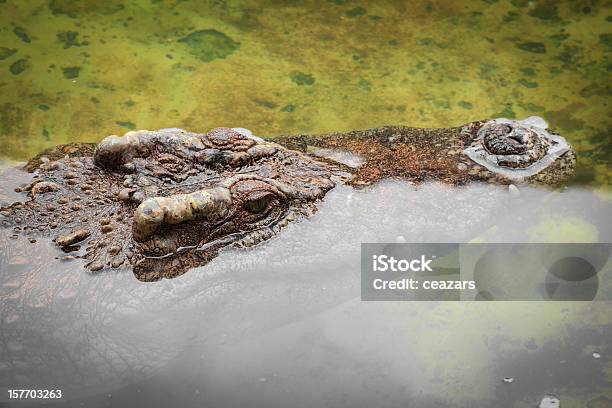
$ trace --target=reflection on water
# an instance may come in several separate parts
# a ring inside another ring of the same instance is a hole
[[[406,124],[425,127],[449,127],[492,116],[515,117],[542,116],[578,149],[579,164],[578,183],[610,184],[610,64],[612,11],[606,2],[583,0],[561,2],[554,0],[396,1],[350,0],[308,1],[244,0],[188,1],[170,0],[99,1],[93,0],[3,0],[0,7],[0,158],[23,160],[45,147],[68,141],[97,141],[107,135],[135,128],[157,129],[177,126],[198,132],[217,126],[244,126],[260,135],[273,136],[281,133],[337,131],[368,128],[388,124]]]
[[[59,253],[48,241],[29,242],[7,238],[10,231],[2,230],[0,260],[0,390],[6,399],[6,388],[50,387],[63,389],[67,399],[78,406],[127,406],[131,404],[203,406],[305,406],[390,407],[411,403],[421,407],[531,407],[547,394],[557,395],[565,406],[584,406],[585,401],[610,395],[612,364],[612,304],[605,302],[494,302],[360,302],[360,242],[428,241],[546,242],[555,241],[611,242],[610,203],[578,188],[559,192],[522,188],[519,198],[502,187],[476,186],[458,189],[437,185],[414,186],[398,182],[384,182],[364,192],[341,186],[329,193],[315,217],[288,226],[277,237],[255,248],[226,250],[209,264],[175,279],[145,284],[136,280],[128,270],[90,276],[78,260],[67,262],[52,259]]]

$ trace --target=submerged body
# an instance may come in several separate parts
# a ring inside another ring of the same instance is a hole
[[[27,200],[1,209],[3,225],[34,239],[40,235],[53,237],[55,242],[69,256],[87,259],[87,269],[95,271],[131,265],[138,280],[150,281],[179,276],[191,268],[205,264],[215,257],[220,249],[228,245],[250,246],[270,238],[291,220],[314,213],[319,200],[339,182],[363,187],[384,178],[403,178],[414,182],[435,181],[457,184],[482,181],[496,183],[562,184],[573,174],[575,155],[563,138],[546,131],[543,124],[530,118],[522,123],[502,119],[474,122],[461,127],[444,129],[422,129],[406,127],[387,127],[343,134],[282,136],[273,143],[253,136],[243,129],[217,128],[206,134],[197,134],[178,129],[130,132],[123,137],[109,136],[97,145],[64,145],[42,153],[27,164],[26,169],[34,173],[34,181],[21,189],[29,196]]]

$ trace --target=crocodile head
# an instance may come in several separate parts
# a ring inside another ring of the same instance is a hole
[[[85,259],[87,268],[94,272],[130,264],[139,280],[148,281],[175,277],[194,267],[206,264],[224,247],[231,245],[250,246],[270,238],[291,220],[314,213],[317,202],[333,187],[336,180],[346,181],[359,189],[383,178],[400,178],[415,182],[431,181],[462,185],[472,182],[560,185],[572,177],[576,155],[564,139],[550,130],[542,119],[532,117],[522,121],[499,119],[473,122],[460,127],[431,129],[391,126],[361,131],[320,135],[291,135],[277,137],[278,144],[254,137],[247,130],[218,128],[206,134],[197,134],[178,129],[130,132],[123,136],[109,136],[97,144],[63,145],[45,152],[30,161],[25,168],[34,173],[33,181],[21,189],[30,196],[27,201],[0,209],[2,224],[34,239],[39,235],[51,236],[67,255]]]
[[[175,277],[194,267],[205,264],[215,257],[219,250],[228,245],[250,246],[269,238],[290,221],[315,211],[314,203],[333,187],[333,166],[313,159],[306,155],[228,128],[217,128],[206,134],[197,134],[178,129],[130,132],[123,136],[110,136],[101,141],[90,155],[91,148],[76,148],[64,155],[52,151],[30,163],[29,167],[36,167],[32,183],[22,188],[31,198],[3,209],[4,224],[12,226],[16,233],[51,236],[69,257],[83,257],[87,262],[86,267],[93,272],[131,264],[138,279],[146,281]]]

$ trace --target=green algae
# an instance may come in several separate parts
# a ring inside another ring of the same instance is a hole
[[[497,67],[495,64],[485,62],[480,64],[479,69],[479,77],[482,79],[488,80],[492,79],[496,71]]]
[[[78,37],[79,33],[75,31],[65,31],[57,33],[57,37],[58,41],[64,44],[64,49],[66,49],[75,46],[77,47],[83,45],[88,45],[84,43],[83,44],[78,41]]]
[[[542,20],[553,21],[558,21],[560,20],[558,12],[558,0],[547,0],[543,1],[538,1],[535,5],[528,13],[530,16],[535,17]]]
[[[27,33],[25,28],[21,27],[14,27],[13,32],[22,42],[27,43],[31,43],[31,39]]]
[[[430,46],[434,44],[434,43],[433,39],[429,38],[424,38],[418,40],[417,44],[426,46]]]
[[[345,15],[350,18],[355,18],[363,16],[367,14],[367,10],[365,8],[361,7],[355,7],[345,12]]]
[[[285,106],[280,110],[283,112],[290,112],[288,113],[295,111],[296,108],[295,105],[291,104],[289,104]]]
[[[566,106],[561,109],[554,111],[549,111],[544,114],[550,121],[559,125],[566,129],[577,131],[584,129],[585,124],[587,123],[583,120],[576,116],[585,105],[578,103],[573,103]]]
[[[73,79],[78,78],[80,73],[81,67],[75,66],[73,67],[66,67],[62,68],[62,71],[64,78],[69,79]]]
[[[609,50],[612,50],[612,34],[608,33],[604,33],[606,34],[601,34],[599,37],[599,42],[607,46]]]
[[[310,74],[304,73],[300,71],[295,71],[290,74],[291,81],[296,84],[299,85],[304,85],[309,86],[314,84],[315,82],[315,78]]]
[[[19,59],[12,64],[10,65],[9,70],[11,74],[15,75],[19,75],[25,71],[29,68],[29,64],[27,60],[25,59]]]
[[[525,79],[520,79],[516,82],[519,84],[527,88],[536,88],[538,87],[538,83],[536,82],[531,82]]]
[[[522,42],[517,45],[519,49],[530,52],[539,54],[543,54],[546,53],[546,45],[540,42]]]
[[[435,106],[441,109],[450,109],[451,106],[449,101],[445,100],[436,100],[434,101],[433,102],[434,106]]]
[[[132,123],[134,122],[126,121],[116,121],[115,123],[120,126],[130,130],[135,130],[136,128],[136,124]]]
[[[559,47],[562,43],[564,41],[571,37],[568,35],[570,34],[556,34],[549,37],[555,47]]]
[[[513,11],[509,11],[503,18],[503,21],[507,23],[519,20],[521,16],[521,14],[517,12]]]
[[[513,111],[512,104],[506,104],[506,105],[503,110],[488,116],[493,117],[501,117],[509,119],[513,119],[516,118],[516,113]]]
[[[0,47],[0,61],[8,58],[15,54],[17,51],[17,49],[15,49],[4,47]]]
[[[241,45],[225,34],[213,29],[194,31],[178,41],[185,44],[189,47],[192,54],[204,62],[209,62],[218,59],[224,59],[236,51]]]
[[[529,2],[525,0],[436,2],[416,0],[409,6],[382,2],[337,0],[326,1],[258,2],[251,0],[205,2],[155,1],[36,0],[5,3],[0,17],[0,60],[0,159],[23,160],[52,145],[72,141],[93,141],[129,129],[115,122],[131,122],[142,128],[183,127],[197,132],[222,125],[242,126],[268,138],[283,133],[320,133],[398,124],[426,127],[448,127],[495,115],[520,118],[540,114],[578,150],[579,182],[602,186],[611,184],[610,158],[604,157],[612,124],[610,114],[610,11],[600,2]],[[77,77],[64,78],[64,68],[80,67]],[[12,31],[19,26],[31,41],[26,43]],[[46,128],[49,140],[40,136]]]
[[[520,103],[519,105],[525,112],[529,112],[536,113],[542,112],[546,109],[544,107],[537,105],[533,103],[528,102],[526,103]]]
[[[275,102],[267,100],[255,99],[254,98],[254,102],[260,106],[261,106],[268,109],[274,109],[278,106]]]
[[[360,79],[358,83],[358,87],[363,90],[367,92],[370,92],[371,90],[371,83],[368,81],[364,79]]]
[[[593,83],[580,90],[579,94],[584,98],[589,98],[593,96],[601,96],[603,97],[612,95],[612,87],[608,84]]]
[[[533,68],[531,67],[527,67],[525,68],[521,68],[520,71],[523,75],[531,77],[533,77],[537,75],[537,71]]]
[[[47,5],[52,14],[58,16],[66,16],[75,19],[81,16],[89,14],[95,14],[110,15],[125,9],[123,2],[119,0],[106,0],[102,1],[96,0],[50,0]]]

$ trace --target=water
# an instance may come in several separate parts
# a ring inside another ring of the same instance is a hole
[[[392,407],[410,402],[422,407],[534,407],[546,393],[557,395],[567,407],[607,395],[610,389],[612,306],[609,302],[461,302],[360,302],[360,242],[392,242],[402,236],[409,241],[546,242],[550,241],[609,242],[611,238],[610,203],[586,190],[572,188],[562,193],[523,188],[518,199],[505,188],[479,185],[458,189],[435,184],[420,186],[388,181],[361,192],[342,186],[330,191],[314,218],[291,224],[272,240],[252,249],[228,249],[210,263],[178,278],[150,284],[137,281],[128,270],[91,276],[78,261],[62,262],[53,259],[59,253],[46,239],[30,245],[25,239],[10,240],[4,230],[0,256],[0,380],[3,399],[7,388],[51,387],[64,389],[64,404],[95,406],[173,405],[200,406],[303,406]],[[19,173],[13,173],[13,183],[20,182]]]
[[[200,132],[216,126],[245,127],[262,136],[364,129],[389,124],[434,127],[454,126],[488,117],[522,118],[540,115],[572,143],[579,156],[575,186],[561,193],[521,188],[520,193],[476,185],[465,189],[386,182],[362,193],[341,186],[330,193],[314,218],[288,226],[277,238],[249,250],[227,250],[208,265],[178,278],[151,284],[140,283],[127,271],[90,276],[78,261],[59,262],[57,250],[47,241],[11,240],[0,230],[0,405],[6,402],[8,387],[62,388],[65,398],[54,406],[305,406],[534,407],[559,398],[563,407],[606,406],[612,398],[612,305],[608,302],[461,302],[359,302],[359,243],[370,241],[449,241],[610,242],[610,53],[612,9],[606,2],[579,0],[570,2],[513,0],[435,1],[215,1],[141,0],[130,1],[0,0],[0,163],[21,161],[56,143],[97,140],[133,129],[183,128]],[[0,202],[20,198],[11,189],[26,178],[21,172],[4,170],[0,178]]]
[[[0,158],[24,160],[46,147],[69,141],[98,141],[108,135],[133,129],[179,127],[199,132],[215,126],[243,126],[269,138],[282,133],[340,131],[396,124],[429,127],[449,127],[488,117],[522,118],[538,114],[559,130],[578,151],[579,167],[576,183],[603,186],[610,185],[610,41],[612,8],[605,2],[581,0],[562,3],[554,0],[394,1],[333,0],[329,1],[196,1],[155,0],[117,1],[36,0],[30,1],[4,0],[0,2]]]

